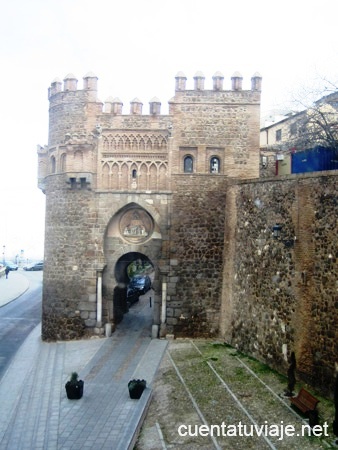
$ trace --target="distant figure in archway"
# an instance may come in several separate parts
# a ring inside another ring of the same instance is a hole
[[[114,289],[113,297],[114,319],[115,323],[119,323],[122,321],[124,313],[128,312],[127,298],[126,291],[126,287],[122,287],[121,285],[117,285]]]

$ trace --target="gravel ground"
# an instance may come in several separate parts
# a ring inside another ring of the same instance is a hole
[[[296,392],[304,386],[319,398],[319,426],[316,431],[317,435],[308,435],[308,420],[297,413],[290,405],[290,401],[283,394],[287,386],[287,379],[259,362],[240,353],[227,345],[208,340],[192,340],[178,339],[169,342],[168,351],[163,359],[153,387],[153,398],[134,450],[151,450],[172,449],[187,450],[236,449],[288,449],[303,450],[338,448],[332,430],[334,411],[333,402],[321,397],[308,386],[298,383],[295,388]]]

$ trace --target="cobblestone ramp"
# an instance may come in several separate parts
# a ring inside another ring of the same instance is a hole
[[[130,447],[140,426],[143,416],[151,397],[151,379],[147,378],[148,387],[139,400],[130,400],[127,386],[130,379],[134,378],[135,370],[141,366],[152,366],[155,373],[159,365],[166,345],[166,341],[151,340],[150,332],[151,328],[151,317],[146,312],[147,307],[137,304],[125,317],[117,331],[106,342],[82,371],[85,382],[84,395],[80,401],[71,402],[64,395],[61,400],[60,423],[58,449],[72,448],[115,449],[121,448],[125,450]]]
[[[40,326],[33,331],[20,349],[14,361],[0,383],[0,450],[38,450],[95,449],[132,449],[151,398],[152,388],[152,381],[159,366],[168,341],[151,339],[151,329],[152,319],[147,306],[141,302],[132,308],[111,338],[72,342],[42,343],[40,337]],[[64,386],[69,376],[69,370],[77,371],[84,382],[84,396],[79,400],[68,400]],[[147,379],[147,387],[140,400],[130,400],[127,386],[128,381],[137,376]]]

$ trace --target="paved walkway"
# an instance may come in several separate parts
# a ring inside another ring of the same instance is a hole
[[[20,270],[16,271],[11,271],[8,275],[8,279],[4,276],[0,276],[0,307],[12,301],[17,298],[25,292],[29,287],[29,281]]]
[[[23,344],[0,383],[0,450],[17,450],[104,449],[123,450],[132,449],[152,395],[152,383],[167,345],[165,340],[151,339],[151,315],[149,311],[149,303],[141,301],[134,305],[110,338],[94,338],[80,341],[49,343],[42,342],[40,336],[40,326],[36,327]],[[77,371],[84,382],[84,397],[79,400],[67,400],[64,386],[72,371]],[[144,378],[147,382],[147,387],[140,400],[130,400],[127,387],[128,381],[133,378]],[[10,280],[1,280],[0,289]],[[3,302],[6,296],[1,289],[0,297]]]

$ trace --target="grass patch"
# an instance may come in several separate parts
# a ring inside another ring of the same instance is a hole
[[[223,343],[215,342],[211,344],[213,348],[233,348],[232,346],[226,343]]]

